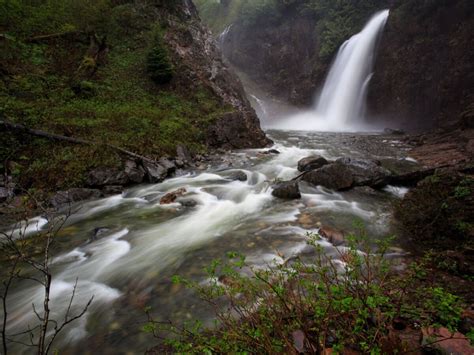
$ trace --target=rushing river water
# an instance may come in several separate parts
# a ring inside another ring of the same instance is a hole
[[[271,196],[271,183],[276,179],[289,179],[299,175],[296,166],[299,159],[312,154],[319,154],[331,160],[342,156],[405,159],[406,147],[392,137],[374,134],[358,134],[268,131],[280,154],[263,154],[264,150],[248,150],[231,152],[208,162],[206,169],[170,179],[160,184],[136,186],[120,195],[86,203],[76,207],[59,234],[52,261],[54,276],[51,304],[53,318],[60,318],[67,305],[76,278],[78,278],[78,289],[75,301],[77,310],[85,305],[90,297],[95,296],[88,313],[64,332],[56,345],[66,354],[97,354],[140,353],[154,344],[154,339],[140,330],[145,320],[144,307],[149,305],[158,319],[179,321],[197,317],[207,321],[212,314],[189,290],[171,282],[172,275],[178,274],[192,279],[205,281],[204,267],[209,265],[213,259],[224,258],[227,251],[237,251],[246,255],[249,263],[258,266],[279,262],[282,258],[308,253],[307,232],[317,232],[320,224],[350,231],[355,219],[363,219],[371,236],[375,238],[389,234],[391,203],[405,193],[407,189],[392,187],[379,191],[361,188],[345,192],[335,192],[301,183],[302,199],[289,201],[275,198]],[[10,297],[9,332],[15,332],[35,323],[32,302],[40,309],[43,295],[43,288],[27,281],[17,284]],[[160,205],[160,199],[165,193],[184,187],[187,193],[171,205]],[[245,172],[248,181],[234,181],[229,178],[237,170]],[[325,240],[320,241],[328,255],[335,254],[335,248]],[[40,217],[34,221],[42,228],[48,228]],[[20,353],[21,345],[14,353]]]

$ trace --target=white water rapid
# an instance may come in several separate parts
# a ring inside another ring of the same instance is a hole
[[[366,93],[371,76],[377,40],[386,23],[390,10],[385,10],[375,14],[369,21],[360,33],[353,36],[341,46],[328,75],[318,100],[312,110],[299,113],[279,122],[271,128],[289,130],[343,131],[369,131],[375,129],[364,124],[363,115]]]

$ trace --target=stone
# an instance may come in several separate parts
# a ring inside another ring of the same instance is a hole
[[[187,147],[183,145],[178,145],[176,149],[176,151],[178,159],[182,160],[185,164],[191,164],[191,163],[193,160],[192,156]]]
[[[127,174],[123,171],[113,168],[98,168],[89,172],[86,182],[87,185],[93,187],[99,187],[109,185],[126,185],[129,181]]]
[[[380,161],[371,159],[356,159],[348,157],[336,159],[336,163],[341,164],[345,166],[350,169],[354,180],[354,185],[359,186],[381,187],[387,185],[391,174],[388,170],[381,166]]]
[[[102,197],[101,191],[96,189],[78,188],[72,188],[65,191],[59,191],[51,198],[50,202],[52,206],[56,208],[66,204],[68,204],[91,199],[96,199]]]
[[[466,336],[458,332],[452,333],[445,327],[441,327],[437,329],[432,327],[422,328],[423,338],[422,342],[425,349],[431,349],[440,351],[444,354],[460,355],[469,354],[474,354],[474,347],[470,345],[470,343]]]
[[[391,135],[404,135],[406,134],[404,130],[400,129],[385,128],[384,130],[384,134]]]
[[[322,237],[326,239],[335,246],[337,246],[341,245],[345,243],[345,237],[343,232],[328,226],[324,226],[320,228],[318,232]]]
[[[106,195],[117,195],[122,193],[124,188],[122,187],[124,186],[116,185],[108,185],[110,186],[105,186],[102,190],[102,192]]]
[[[184,195],[187,191],[185,188],[181,188],[166,194],[160,199],[160,204],[162,205],[166,204],[170,204],[176,201],[177,198]]]
[[[166,169],[167,169],[168,175],[172,174],[176,169],[176,164],[175,166],[174,162],[167,158],[163,158],[165,157],[158,159],[158,163]]]
[[[323,157],[316,155],[312,155],[314,156],[309,156],[302,159],[298,161],[298,170],[301,172],[311,171],[312,170],[317,169],[329,163],[328,162],[324,157]]]
[[[157,163],[145,162],[144,163],[144,167],[146,174],[147,181],[151,183],[158,183],[163,181],[168,175],[168,169]]]
[[[184,207],[194,207],[199,203],[196,200],[190,199],[185,199],[177,201]]]
[[[228,179],[235,181],[247,181],[247,174],[243,171],[239,170],[232,173],[228,176]]]
[[[301,198],[301,194],[300,194],[298,181],[286,181],[288,182],[284,182],[274,185],[273,188],[272,195],[279,198],[286,199],[297,199]]]
[[[135,183],[138,184],[143,182],[145,175],[145,170],[134,161],[130,160],[129,160],[125,162],[125,167],[124,171],[128,178],[131,183]]]
[[[13,195],[11,190],[5,187],[0,187],[0,202],[4,202],[11,198]]]
[[[330,189],[339,190],[343,190],[351,188],[354,184],[354,180],[352,172],[348,167],[342,164],[336,163],[332,163],[324,166],[316,170],[313,170],[303,175],[302,180],[316,186],[320,185]]]
[[[280,152],[276,149],[271,149],[267,150],[261,153],[266,154],[280,154]]]

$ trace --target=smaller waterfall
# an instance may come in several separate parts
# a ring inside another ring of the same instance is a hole
[[[234,24],[230,24],[230,25],[226,27],[223,31],[218,37],[217,41],[218,41],[220,47],[222,48],[223,45],[225,41],[226,37],[230,31],[233,25]]]

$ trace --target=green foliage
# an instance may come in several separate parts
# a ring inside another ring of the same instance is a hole
[[[158,84],[165,84],[171,81],[173,74],[173,67],[170,60],[166,49],[163,44],[161,40],[157,40],[153,47],[148,54],[147,59],[147,69],[150,76],[153,81]]]
[[[474,208],[472,195],[474,181],[469,177],[462,174],[440,170],[439,172],[424,179],[419,185],[396,206],[395,216],[409,235],[423,242],[424,246],[442,250],[448,248],[463,248],[472,243],[470,236],[473,230],[472,219],[472,212]]]
[[[402,341],[389,336],[389,329],[394,328],[394,322],[402,322],[406,325],[417,323],[423,326],[440,325],[455,331],[460,319],[459,299],[438,287],[424,286],[421,281],[426,276],[424,264],[414,263],[402,274],[392,272],[391,264],[385,256],[389,243],[385,241],[377,243],[377,249],[372,248],[362,230],[362,234],[350,238],[349,248],[340,250],[336,259],[325,255],[318,243],[318,237],[314,235],[309,236],[317,256],[310,260],[297,259],[286,263],[273,265],[266,269],[255,269],[246,263],[245,257],[237,253],[228,253],[228,261],[215,260],[207,269],[210,282],[206,284],[185,280],[178,276],[173,278],[173,282],[183,283],[212,305],[223,305],[216,313],[217,321],[215,329],[204,328],[200,322],[194,321],[181,326],[168,325],[155,321],[149,311],[146,329],[158,337],[165,336],[165,340],[158,348],[160,352],[196,353],[287,353],[302,352],[294,340],[295,334],[300,332],[305,348],[321,354],[328,346],[341,353],[347,347],[364,353],[379,354],[393,351],[401,353],[410,351]]]
[[[4,170],[6,160],[15,162],[20,170],[20,184],[26,188],[31,186],[55,190],[83,184],[85,172],[98,166],[117,166],[122,163],[116,152],[103,148],[99,143],[106,142],[152,158],[174,154],[178,144],[186,144],[192,151],[203,151],[205,147],[205,131],[215,118],[232,109],[220,103],[213,92],[198,86],[193,90],[155,86],[153,80],[162,84],[170,80],[173,70],[163,38],[163,28],[155,16],[150,16],[156,9],[154,4],[145,2],[98,0],[59,0],[37,1],[0,0],[0,27],[7,39],[0,41],[0,71],[7,73],[0,82],[0,115],[7,120],[49,132],[99,142],[95,147],[76,146],[32,138],[26,135],[0,134],[0,161]],[[106,59],[101,61],[91,50],[90,33],[97,38],[106,38]],[[59,35],[53,39],[34,41],[29,39],[45,35]],[[26,155],[27,160],[18,159]]]

